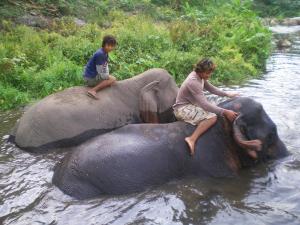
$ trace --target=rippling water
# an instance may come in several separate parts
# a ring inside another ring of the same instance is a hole
[[[271,28],[275,35],[286,36],[292,40],[294,47],[283,51],[276,50],[268,60],[267,71],[261,79],[252,80],[243,86],[227,87],[225,89],[236,90],[246,96],[250,96],[263,104],[266,111],[277,125],[279,134],[292,155],[278,161],[258,166],[249,170],[242,171],[238,179],[188,179],[172,182],[159,187],[150,189],[142,193],[115,197],[106,197],[85,201],[77,201],[60,192],[51,182],[54,164],[62,158],[64,154],[32,155],[18,149],[14,146],[6,143],[7,134],[21,113],[16,111],[0,113],[0,148],[0,224],[163,224],[300,224],[300,89],[300,28],[297,26],[292,28],[282,27]]]

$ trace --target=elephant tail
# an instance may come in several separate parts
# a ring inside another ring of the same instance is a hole
[[[16,144],[15,143],[16,133],[19,126],[19,121],[21,120],[18,120],[13,128],[10,130],[8,139],[7,140],[8,142]]]

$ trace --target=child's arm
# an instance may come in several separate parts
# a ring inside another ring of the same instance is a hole
[[[187,87],[191,94],[192,94],[195,101],[194,104],[200,107],[206,111],[211,112],[222,116],[224,109],[213,104],[208,101],[207,100],[201,87],[200,89],[199,86],[195,83],[190,83]]]
[[[234,121],[238,115],[236,112],[222,108],[208,102],[203,92],[202,87],[200,90],[198,86],[194,84],[191,84],[187,86],[190,92],[193,95],[195,102],[196,100],[195,104],[199,106],[206,111],[214,113],[218,115],[223,116],[223,115],[231,121]]]
[[[106,80],[110,79],[109,78],[109,73],[108,66],[107,64],[104,64],[100,65],[96,65],[96,69],[98,74],[100,75],[101,79]]]
[[[211,93],[219,96],[228,96],[228,93],[225,92],[216,87],[210,83],[206,80],[204,80],[204,88]]]
[[[213,104],[208,101],[207,100],[203,93],[199,93],[194,95],[194,99],[196,100],[195,104],[203,109],[203,110],[214,113],[218,115],[223,115],[224,111],[224,109]]]
[[[104,55],[100,52],[98,52],[96,58],[96,63],[95,61],[97,73],[100,75],[101,79],[106,80],[110,79],[109,78],[109,74],[108,63],[106,58],[105,55]]]
[[[205,82],[204,84],[204,88],[213,94],[220,96],[225,96],[231,98],[236,97],[241,95],[239,93],[229,92],[225,92],[212,85],[212,84],[207,81],[203,81]]]

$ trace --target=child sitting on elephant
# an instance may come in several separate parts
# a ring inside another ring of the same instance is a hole
[[[221,115],[227,117],[230,121],[234,121],[238,114],[231,110],[227,110],[219,107],[207,101],[207,100],[204,94],[204,89],[216,95],[221,96],[234,97],[238,95],[237,93],[228,93],[221,90],[217,88],[208,82],[208,78],[209,79],[216,66],[210,59],[203,59],[197,63],[194,69],[188,76],[182,84],[177,95],[176,102],[173,106],[175,116],[178,120],[182,120],[193,125],[197,125],[196,129],[191,136],[185,138],[185,140],[189,146],[191,155],[194,155],[195,148],[195,144],[198,138],[211,127],[216,123],[217,119],[217,115]]]
[[[87,86],[92,87],[91,89],[87,91],[88,96],[89,96],[95,99],[99,99],[96,95],[98,91],[107,87],[113,84],[116,80],[117,79],[113,76],[109,75],[108,60],[108,53],[112,51],[115,47],[117,44],[116,40],[113,36],[109,35],[108,35],[103,38],[102,44],[102,48],[98,49],[94,54],[89,60],[85,67],[84,74],[83,74],[85,82]]]

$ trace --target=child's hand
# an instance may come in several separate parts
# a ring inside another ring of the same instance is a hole
[[[230,98],[232,98],[240,96],[240,94],[238,93],[232,92],[228,92],[226,96]]]
[[[227,110],[225,109],[223,113],[225,117],[231,121],[232,122],[236,119],[239,114],[238,113],[231,110]]]

